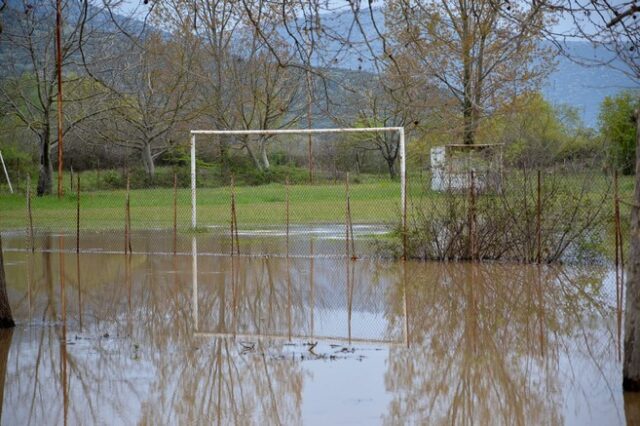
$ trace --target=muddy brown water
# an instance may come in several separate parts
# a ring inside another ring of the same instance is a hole
[[[18,325],[12,333],[0,333],[0,381],[2,392],[2,424],[362,424],[639,424],[640,399],[622,393],[614,275],[607,267],[541,267],[525,265],[395,262],[365,258],[352,261],[330,256],[227,256],[223,243],[208,235],[180,238],[177,254],[172,255],[172,239],[145,234],[136,235],[133,255],[120,254],[112,234],[93,234],[82,242],[86,251],[76,256],[73,235],[39,235],[35,254],[25,248],[24,235],[3,236],[9,295]],[[331,242],[297,240],[307,253],[330,253]],[[249,253],[251,240],[240,240]]]

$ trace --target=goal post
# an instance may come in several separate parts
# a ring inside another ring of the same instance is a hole
[[[225,136],[234,135],[238,136],[245,135],[299,135],[322,134],[351,133],[383,133],[388,132],[398,134],[399,140],[399,155],[401,187],[401,199],[402,219],[401,219],[403,230],[406,226],[407,211],[406,198],[406,164],[405,141],[404,127],[368,127],[366,128],[329,128],[307,129],[275,129],[253,130],[191,130],[190,148],[191,160],[191,225],[193,229],[197,229],[197,198],[196,194],[197,190],[196,179],[196,137],[199,135],[212,135]]]

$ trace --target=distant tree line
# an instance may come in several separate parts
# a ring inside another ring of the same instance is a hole
[[[599,134],[585,127],[571,108],[549,104],[538,94],[545,77],[553,70],[555,52],[541,44],[555,21],[552,9],[522,2],[507,9],[489,0],[469,0],[461,3],[448,0],[392,1],[375,6],[353,2],[343,5],[314,1],[169,0],[144,2],[127,15],[120,1],[98,3],[63,0],[64,138],[65,168],[86,169],[141,168],[153,183],[159,165],[185,165],[189,128],[268,129],[316,126],[404,126],[408,134],[410,157],[424,167],[430,146],[451,143],[505,143],[515,164],[535,155],[564,160],[582,158],[607,147],[608,159],[626,170],[621,157],[630,158],[629,144],[614,136],[609,100],[605,102]],[[0,73],[0,145],[14,173],[38,173],[38,195],[51,194],[54,159],[50,153],[57,148],[54,27],[55,0],[39,2],[5,1],[1,12],[0,55],[5,66]],[[273,166],[316,167],[379,173],[382,168],[392,180],[398,175],[399,142],[395,136],[379,134],[356,138],[345,137],[328,147],[294,138],[295,143],[275,142],[274,136],[214,138],[203,151],[203,159],[218,164],[223,175],[240,166],[265,176],[265,182],[273,175]],[[358,71],[343,68],[356,60]]]

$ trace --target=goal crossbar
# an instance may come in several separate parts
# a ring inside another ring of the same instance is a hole
[[[191,130],[190,148],[191,154],[191,202],[192,224],[194,230],[197,226],[196,199],[196,135],[266,135],[289,134],[320,134],[343,133],[373,133],[394,132],[399,134],[399,155],[400,165],[401,193],[402,227],[406,227],[406,215],[407,211],[406,202],[406,169],[405,140],[404,127],[370,127],[366,128],[334,128],[300,129],[279,129],[245,130]]]

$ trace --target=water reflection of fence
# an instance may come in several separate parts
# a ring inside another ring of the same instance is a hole
[[[8,271],[19,317],[25,318],[31,305],[23,283],[29,270],[21,263],[25,258],[38,261],[30,277],[35,277],[33,319],[38,326],[43,318],[59,326],[62,314],[57,281],[65,279],[68,338],[65,343],[60,327],[45,326],[42,333],[33,333],[33,326],[17,328],[7,372],[11,401],[29,401],[35,389],[52,405],[36,409],[32,417],[46,423],[53,413],[62,419],[67,408],[70,422],[95,423],[132,400],[147,405],[151,394],[158,396],[149,412],[165,409],[153,419],[194,424],[221,405],[229,424],[258,407],[257,421],[279,422],[271,416],[273,405],[261,401],[301,401],[293,383],[304,383],[313,365],[347,372],[354,363],[317,363],[335,354],[339,360],[345,344],[334,347],[319,342],[316,356],[307,354],[310,344],[285,345],[286,338],[269,338],[266,333],[228,334],[229,338],[207,338],[193,333],[191,272],[199,277],[202,315],[213,305],[206,287],[219,289],[221,265],[226,266],[227,302],[231,296],[230,259],[198,255],[194,266],[192,255],[129,255],[81,254],[82,280],[73,273],[76,257],[65,250],[54,253],[8,252]],[[354,316],[367,309],[381,313],[373,319],[391,330],[379,339],[402,342],[404,325],[408,324],[411,349],[406,351],[392,343],[377,343],[370,353],[358,346],[344,357],[365,357],[363,366],[379,365],[381,393],[399,410],[384,417],[392,423],[401,417],[407,423],[424,423],[460,410],[493,419],[498,414],[514,424],[526,417],[545,424],[562,417],[567,403],[592,398],[599,410],[618,395],[609,391],[620,383],[615,347],[613,273],[606,268],[579,268],[498,263],[376,262],[362,258],[355,262]],[[348,303],[343,259],[292,259],[293,271],[315,270],[316,298],[321,298],[320,282],[333,282],[346,320]],[[96,417],[81,417],[82,412],[72,407],[90,407],[85,390],[106,378],[118,388],[98,408]],[[283,258],[268,259],[281,298],[276,323],[286,336],[286,279]],[[201,398],[187,407],[190,417],[170,416],[166,412],[183,413],[183,403],[194,395],[213,395],[211,404]],[[248,291],[239,291],[239,319],[261,310],[241,311],[251,299]],[[254,257],[236,257],[240,284],[253,277],[242,278],[243,267],[258,262]],[[25,424],[31,414],[28,405],[15,404],[18,408],[9,412]],[[366,361],[381,346],[394,346],[388,351],[380,351],[378,358],[386,362]],[[259,340],[252,355],[243,353],[245,343]],[[78,330],[78,311],[86,313],[84,329]],[[50,237],[49,246],[59,249],[61,237]],[[366,302],[357,292],[373,287]],[[40,380],[31,373],[39,369],[49,380]],[[131,381],[147,380],[148,386],[130,386]],[[342,337],[346,336],[346,321],[341,322]],[[72,240],[63,239],[62,245],[73,247]],[[275,387],[265,385],[266,377],[272,379]],[[295,291],[291,303],[299,307]],[[310,274],[301,274],[304,286]],[[201,318],[200,330],[209,323]],[[96,357],[100,357],[100,369],[96,370]],[[301,423],[287,417],[287,424]],[[322,340],[318,328],[314,340]],[[419,409],[405,401],[416,401]],[[354,326],[353,343],[358,336]],[[100,338],[107,331],[112,337]],[[303,332],[302,343],[309,343]],[[483,398],[464,398],[468,394]],[[222,394],[216,392],[221,382]]]
[[[404,294],[405,276],[400,276],[401,282],[382,280],[378,286],[371,286],[369,281],[371,264],[367,261],[331,259],[319,259],[312,256],[305,260],[298,258],[266,258],[260,259],[231,255],[225,258],[199,257],[196,238],[192,242],[192,297],[194,332],[198,337],[230,337],[242,339],[260,339],[289,341],[302,340],[339,342],[348,344],[359,343],[393,345],[409,345],[406,298]],[[402,328],[391,330],[388,321],[388,293],[396,286],[400,287],[404,300],[398,316],[402,318]],[[206,267],[202,266],[203,259],[211,263]],[[202,283],[202,276],[211,278]]]

